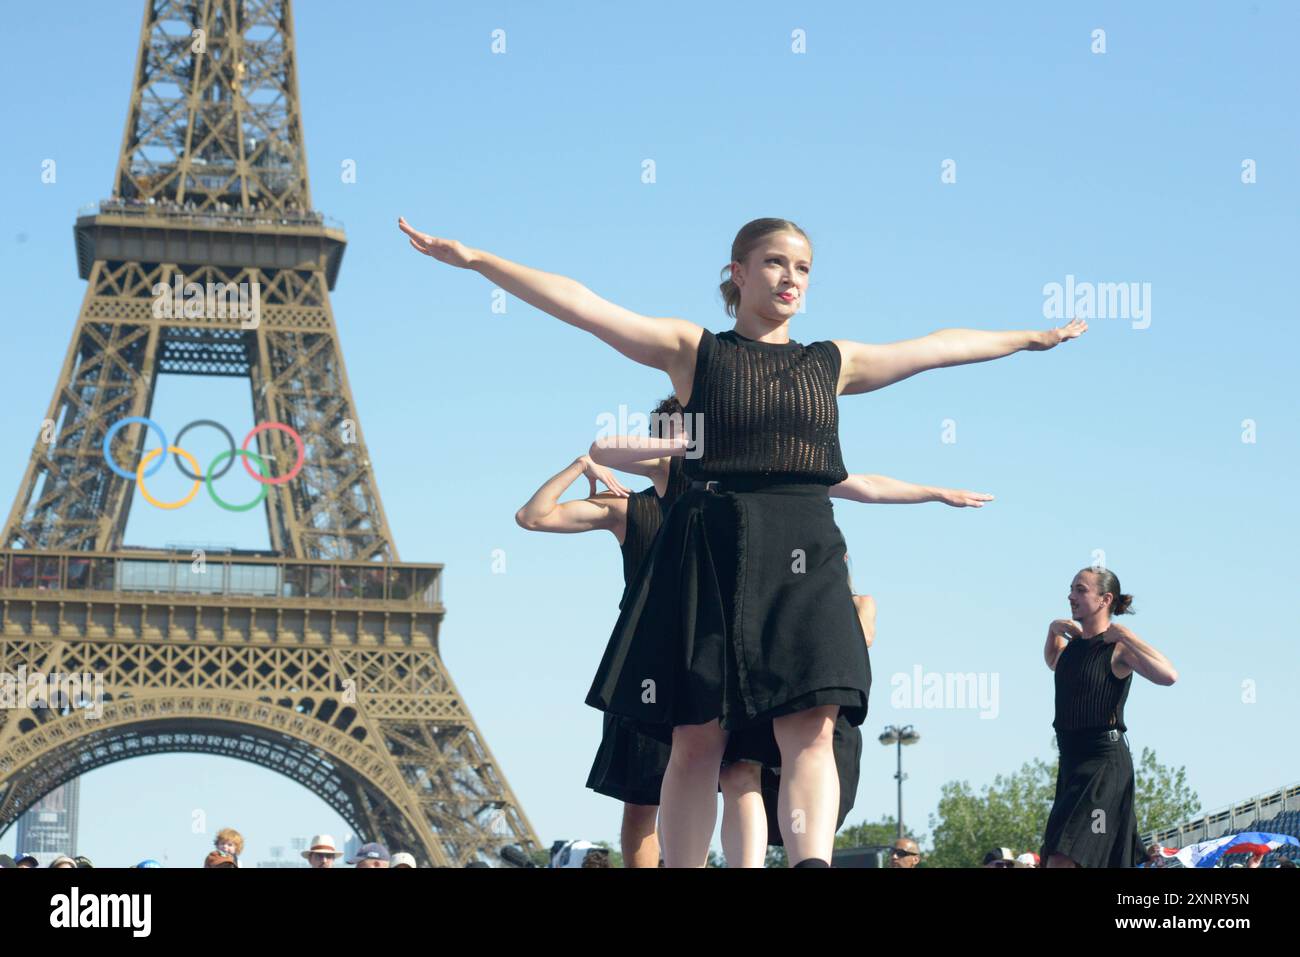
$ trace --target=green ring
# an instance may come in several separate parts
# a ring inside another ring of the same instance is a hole
[[[213,501],[225,510],[233,512],[242,512],[247,511],[255,507],[265,499],[269,489],[269,484],[261,484],[259,494],[249,503],[239,506],[230,505],[221,500],[213,488],[212,483],[212,477],[219,463],[238,454],[251,458],[256,462],[261,473],[264,478],[268,477],[266,462],[262,457],[250,451],[230,449],[219,454],[210,465],[205,474],[205,484],[208,492]]]

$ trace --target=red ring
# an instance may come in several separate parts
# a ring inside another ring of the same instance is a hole
[[[290,427],[282,423],[276,422],[267,422],[256,426],[245,438],[241,446],[241,450],[248,451],[249,442],[259,433],[269,429],[276,429],[284,432],[292,438],[298,447],[298,457],[294,467],[288,474],[279,478],[265,478],[254,472],[248,461],[247,457],[243,457],[243,465],[250,476],[256,481],[262,484],[277,485],[286,483],[293,479],[302,469],[305,459],[305,446],[300,435]]]

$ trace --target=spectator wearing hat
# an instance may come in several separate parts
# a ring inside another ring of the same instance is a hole
[[[896,840],[891,850],[887,866],[891,868],[899,868],[910,869],[916,867],[920,860],[920,854],[918,845],[913,839],[904,837]]]
[[[75,869],[77,865],[74,859],[66,855],[60,855],[53,860],[49,866],[51,868],[70,868]]]
[[[233,828],[223,828],[217,834],[214,841],[214,846],[219,853],[233,859],[235,867],[239,867],[238,859],[244,848],[244,840],[241,834]]]
[[[357,868],[388,868],[390,864],[390,856],[388,850],[381,844],[373,842],[361,845],[355,856],[347,862]]]
[[[34,855],[27,853],[21,853],[15,860],[15,866],[19,868],[39,868],[39,861]]]
[[[211,868],[238,868],[237,860],[233,856],[225,854],[218,850],[214,850],[207,855],[203,865],[204,869]]]
[[[1015,860],[1014,867],[1019,868],[1038,868],[1040,865],[1040,859],[1038,854],[1031,851],[1028,851],[1018,856]]]
[[[987,852],[982,861],[982,867],[987,868],[1010,868],[1014,866],[1016,860],[1010,849],[1003,847],[999,847]]]
[[[416,868],[417,866],[413,855],[407,852],[399,852],[392,855],[390,868]]]
[[[317,834],[311,839],[311,843],[308,849],[301,852],[302,857],[307,860],[313,869],[332,868],[337,860],[343,856],[343,852],[338,850],[333,837],[327,834]]]

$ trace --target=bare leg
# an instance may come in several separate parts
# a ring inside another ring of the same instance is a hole
[[[1072,859],[1065,855],[1057,853],[1053,853],[1049,857],[1045,867],[1054,868],[1077,868],[1078,864]]]
[[[671,753],[661,790],[660,823],[666,867],[705,867],[717,815],[717,794],[720,764],[725,748],[727,735],[715,720],[701,725],[681,725],[674,727]]]
[[[816,858],[829,863],[832,855],[839,802],[839,781],[832,750],[833,730],[838,713],[837,704],[808,709],[774,719],[773,726],[782,760],[778,803],[781,830],[791,866],[805,859]]]
[[[658,805],[640,805],[625,803],[622,822],[621,843],[624,867],[629,868],[657,868],[659,857],[659,844],[656,829]]]
[[[720,771],[720,782],[723,794],[722,846],[728,867],[760,868],[765,864],[767,843],[767,825],[766,814],[760,791],[760,764],[748,761],[736,761]]]

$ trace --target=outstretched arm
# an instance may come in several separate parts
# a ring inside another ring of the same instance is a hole
[[[866,474],[852,474],[844,481],[828,489],[830,497],[871,504],[913,504],[937,501],[956,507],[981,507],[984,503],[994,500],[992,495],[964,490],[918,485],[882,475]]]
[[[1125,678],[1129,673],[1134,672],[1158,685],[1169,686],[1176,682],[1178,675],[1171,661],[1152,646],[1143,641],[1130,628],[1112,623],[1105,634],[1104,640],[1117,646],[1112,662],[1112,669],[1118,678]]]
[[[922,337],[883,345],[868,344],[845,340],[834,340],[841,353],[841,367],[838,394],[857,394],[875,390],[931,369],[981,362],[999,358],[1024,350],[1043,351],[1082,334],[1088,327],[1083,319],[1075,319],[1065,326],[1044,331],[988,331],[965,329],[943,329]]]
[[[625,530],[627,490],[603,467],[591,462],[587,456],[581,456],[565,469],[548,479],[516,513],[516,523],[528,530],[561,533],[576,533],[599,529],[611,530],[620,541]],[[585,474],[590,482],[590,497],[561,504],[557,500],[572,483]],[[608,493],[596,494],[596,483],[598,478],[612,490]]]
[[[509,261],[485,251],[467,247],[457,241],[438,238],[416,230],[400,217],[397,225],[409,238],[411,247],[448,265],[475,270],[514,296],[563,321],[593,334],[632,360],[667,372],[676,387],[689,391],[697,347],[703,332],[702,327],[683,319],[646,317],[605,300],[577,281],[567,277],[542,271]]]

